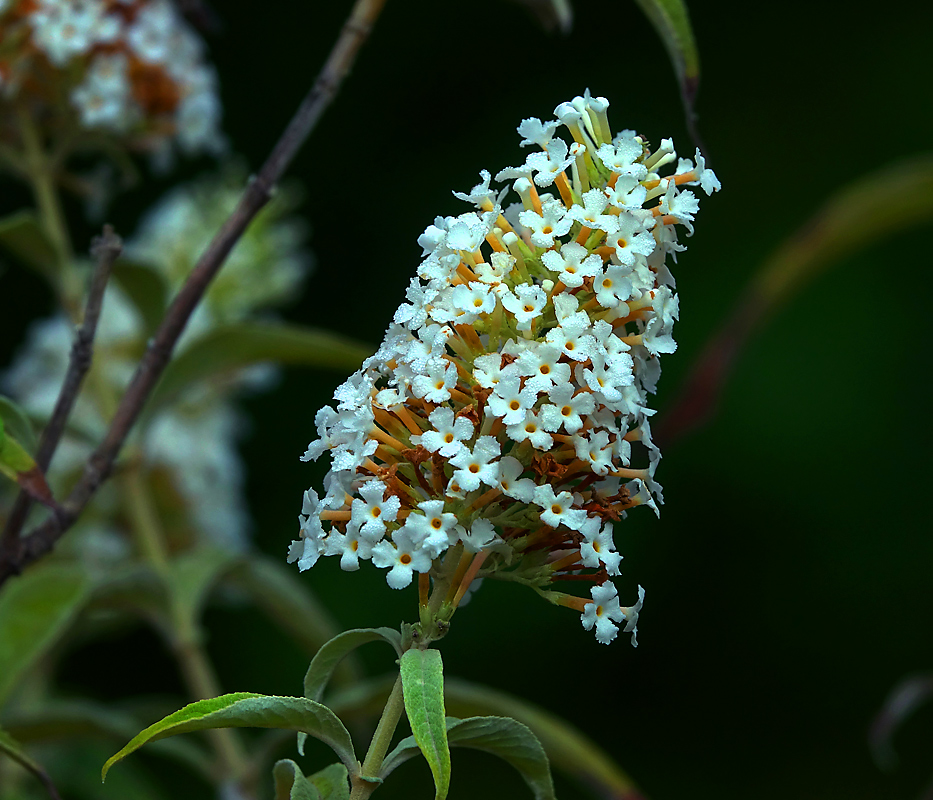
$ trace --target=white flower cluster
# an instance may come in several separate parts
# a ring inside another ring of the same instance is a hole
[[[409,585],[415,572],[439,577],[460,554],[477,562],[454,573],[454,580],[493,575],[529,584],[551,601],[580,610],[584,626],[607,644],[622,626],[633,632],[644,593],[632,607],[622,608],[610,577],[619,574],[620,557],[613,545],[612,526],[632,506],[662,501],[654,475],[660,456],[650,437],[648,396],[660,375],[658,356],[676,349],[671,330],[679,311],[666,256],[680,251],[675,225],[692,230],[698,197],[684,186],[699,186],[708,194],[721,187],[701,156],[678,160],[670,139],[654,150],[632,130],[610,135],[606,99],[586,94],[555,109],[556,121],[524,120],[518,129],[524,144],[539,146],[520,166],[498,172],[522,202],[502,207],[508,189],[494,189],[488,171],[470,192],[454,194],[476,208],[457,217],[438,217],[419,239],[426,255],[377,353],[335,393],[336,408],[324,407],[316,416],[318,436],[302,458],[313,459],[330,450],[332,462],[323,499],[309,489],[300,518],[301,538],[292,544],[288,558],[306,570],[322,555],[338,555],[345,570],[357,570],[361,558],[388,569],[387,583],[396,589]],[[551,590],[559,581],[592,581],[589,599]],[[633,467],[635,445],[648,465]],[[555,135],[561,125],[571,134],[571,144]]]
[[[23,91],[48,93],[47,101],[67,95],[82,127],[120,134],[140,134],[164,145],[168,134],[186,151],[214,151],[223,144],[219,130],[220,108],[215,71],[205,62],[203,43],[168,0],[15,0],[0,8],[0,36],[10,50],[2,69],[2,81],[7,97]]]

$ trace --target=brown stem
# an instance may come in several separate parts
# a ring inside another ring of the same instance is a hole
[[[386,0],[357,0],[352,12],[318,77],[257,175],[249,183],[236,207],[207,248],[173,301],[140,363],[115,414],[105,438],[86,463],[83,473],[59,513],[36,528],[26,537],[16,540],[12,552],[0,555],[0,586],[8,578],[53,549],[56,542],[77,519],[101,483],[107,478],[126,438],[168,362],[189,318],[215,275],[251,221],[271,198],[274,188],[336,94]]]
[[[82,324],[78,329],[72,346],[68,368],[52,415],[42,434],[36,454],[36,464],[43,473],[47,472],[81,388],[84,379],[91,365],[93,356],[93,345],[102,308],[104,293],[114,263],[122,251],[122,242],[111,226],[105,225],[101,236],[93,238],[91,249],[96,265],[86,303]],[[0,547],[0,554],[5,554],[7,542],[14,547],[32,502],[27,492],[21,490],[12,508],[2,535],[4,546]]]

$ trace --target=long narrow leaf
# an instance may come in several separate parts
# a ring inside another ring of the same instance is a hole
[[[83,607],[89,596],[91,582],[81,567],[75,564],[42,564],[31,569],[21,576],[6,583],[0,592],[0,707],[19,682],[61,637]]]
[[[24,410],[10,398],[0,395],[0,419],[6,432],[15,438],[31,453],[35,452],[37,441],[31,424]]]
[[[398,655],[402,655],[401,633],[389,628],[367,628],[350,630],[336,636],[322,646],[311,662],[304,679],[304,695],[309,699],[320,702],[327,684],[339,662],[357,648],[369,642],[382,641],[392,646]]]
[[[6,433],[4,422],[0,418],[0,473],[14,481],[22,488],[35,500],[50,506],[54,503],[51,491],[42,472],[32,457],[23,445],[11,435]]]
[[[8,757],[19,764],[34,775],[43,785],[53,800],[60,800],[59,795],[49,776],[42,767],[25,753],[21,746],[15,739],[2,729],[0,729],[0,753]]]
[[[149,405],[150,412],[170,401],[181,391],[197,382],[225,375],[242,368],[263,362],[320,367],[350,372],[356,369],[374,350],[369,345],[328,331],[281,323],[244,322],[216,328],[197,340],[168,365]]]
[[[709,339],[678,395],[656,431],[658,441],[669,441],[679,437],[708,419],[714,411],[722,388],[736,359],[752,333],[803,286],[822,271],[840,262],[847,256],[892,235],[933,221],[933,156],[927,155],[879,171],[855,181],[830,198],[823,208],[769,257],[757,272],[724,324]]]
[[[519,771],[537,800],[556,800],[547,756],[541,744],[528,727],[514,719],[502,717],[474,717],[464,720],[447,718],[447,732],[449,745],[481,750],[504,759]],[[414,737],[407,737],[386,757],[379,775],[383,779],[400,765],[421,752]]]
[[[400,660],[400,667],[405,707],[413,735],[432,772],[436,789],[436,800],[444,800],[448,792],[450,779],[450,755],[446,732],[442,659],[439,651],[411,649],[405,652]]]
[[[150,726],[135,737],[123,748],[106,762],[102,770],[102,781],[113,765],[148,742],[187,732],[219,728],[242,727],[274,728],[301,731],[323,741],[331,747],[350,771],[355,771],[358,767],[350,735],[331,709],[303,698],[267,696],[253,693],[235,693],[193,703]]]
[[[607,800],[639,800],[643,797],[631,780],[599,745],[564,720],[534,705],[506,693],[458,679],[447,679],[445,687],[445,698],[448,711],[459,716],[490,715],[508,716],[526,725],[540,742],[548,756],[552,767],[576,778]]]
[[[660,36],[667,50],[679,82],[688,123],[695,140],[698,138],[693,128],[694,106],[700,75],[700,66],[698,50],[686,6],[683,0],[636,0]]]

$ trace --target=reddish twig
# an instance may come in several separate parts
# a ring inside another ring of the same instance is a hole
[[[96,263],[85,307],[83,320],[77,331],[71,350],[68,368],[53,413],[41,436],[35,459],[37,466],[43,474],[47,472],[80,391],[84,379],[91,366],[93,357],[93,345],[102,308],[104,294],[114,263],[122,251],[122,242],[111,226],[105,225],[101,236],[93,238],[90,252]],[[14,549],[32,502],[27,491],[20,491],[12,508],[2,535],[4,546],[0,547],[0,562],[8,546]]]
[[[334,97],[386,0],[358,0],[319,75],[262,167],[249,183],[235,209],[212,240],[173,301],[141,361],[117,409],[105,438],[87,461],[83,474],[56,516],[49,519],[23,538],[16,540],[16,551],[0,559],[0,583],[51,550],[62,535],[77,519],[102,482],[107,478],[126,438],[168,362],[189,318],[215,275],[251,221],[271,198],[274,188]]]

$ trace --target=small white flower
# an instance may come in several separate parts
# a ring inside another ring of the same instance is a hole
[[[597,642],[608,644],[617,636],[618,628],[616,623],[620,623],[627,618],[619,605],[617,590],[613,584],[608,581],[599,586],[594,586],[591,590],[592,603],[587,603],[581,619],[583,626],[586,630],[592,630],[595,624]]]
[[[568,528],[579,531],[583,526],[587,516],[585,510],[573,508],[573,498],[571,494],[565,491],[557,495],[550,484],[542,484],[535,489],[534,502],[543,509],[539,517],[543,523],[553,528],[563,525]]]
[[[434,403],[440,403],[450,399],[450,389],[456,385],[457,379],[457,373],[456,366],[449,360],[438,358],[430,361],[427,368],[427,375],[417,375],[412,383],[412,388],[416,397],[423,398]]]
[[[553,445],[553,439],[538,414],[528,409],[523,420],[506,428],[507,435],[516,442],[529,441],[533,447],[539,450],[550,450]]]
[[[499,442],[493,436],[480,436],[471,452],[466,448],[448,463],[457,468],[453,476],[463,491],[475,491],[482,483],[495,488],[498,482],[498,464],[494,462],[499,456],[501,451]]]
[[[536,247],[547,248],[554,246],[555,238],[568,234],[574,220],[569,217],[563,204],[553,198],[547,197],[542,202],[542,213],[540,214],[532,210],[524,211],[519,214],[519,222],[531,230],[531,241]]]
[[[395,533],[392,541],[383,540],[374,546],[372,552],[372,561],[377,567],[391,569],[387,575],[387,582],[390,587],[396,589],[406,588],[412,581],[414,572],[424,573],[430,570],[432,562],[431,558],[420,546],[415,544],[405,532],[400,530]]]
[[[445,406],[435,409],[429,416],[429,420],[435,429],[427,431],[420,437],[412,437],[412,443],[422,445],[431,452],[437,452],[448,459],[465,449],[465,441],[472,437],[474,429],[473,423],[467,418],[463,416],[455,418],[453,410]]]
[[[516,317],[518,331],[530,330],[532,320],[540,316],[548,297],[541,287],[535,285],[521,284],[515,287],[515,294],[505,293],[502,297],[502,305]]]
[[[602,259],[596,254],[590,254],[583,246],[573,242],[566,242],[559,251],[549,250],[542,255],[542,261],[548,269],[559,273],[558,279],[569,288],[577,288],[582,286],[586,277],[595,277],[602,267]]]
[[[360,526],[360,534],[373,540],[381,538],[386,529],[386,524],[396,520],[400,506],[400,500],[394,494],[385,499],[386,486],[378,480],[373,480],[361,487],[359,493],[363,499],[354,499],[351,508],[351,519],[354,525]]]

